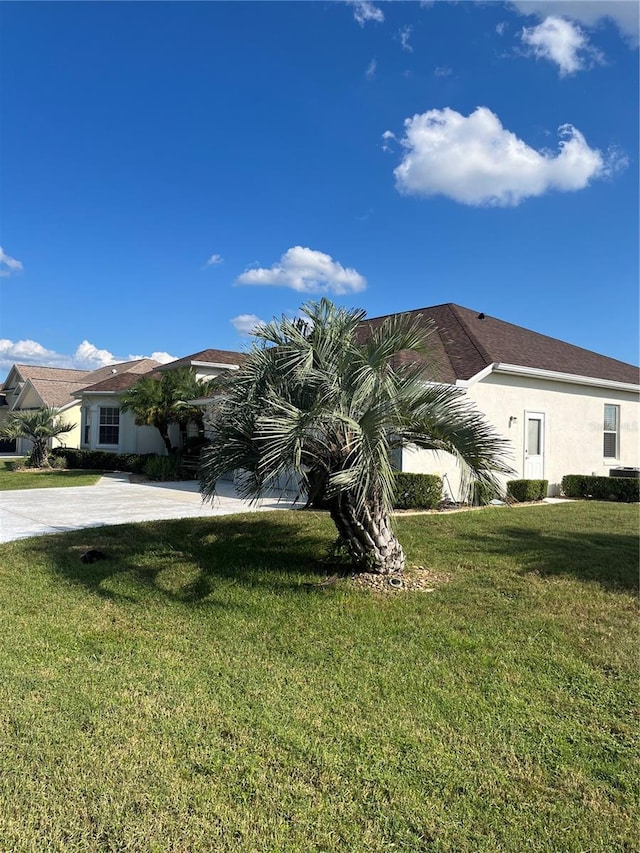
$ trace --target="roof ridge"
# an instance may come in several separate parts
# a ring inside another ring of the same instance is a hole
[[[462,330],[487,366],[493,362],[492,358],[473,333],[468,327],[464,319],[460,314],[458,310],[460,308],[464,308],[464,306],[459,306],[454,303],[449,303],[449,307],[452,313]],[[474,309],[463,309],[471,311]]]

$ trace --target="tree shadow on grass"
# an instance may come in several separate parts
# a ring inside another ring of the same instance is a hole
[[[326,574],[321,562],[334,536],[331,524],[319,514],[296,514],[295,522],[287,520],[285,513],[280,512],[208,519],[186,519],[85,529],[59,536],[42,537],[28,542],[29,553],[43,555],[56,574],[102,597],[136,601],[142,593],[152,591],[183,602],[213,604],[222,582],[261,588],[272,592],[297,590],[308,591],[308,581],[321,581]],[[99,550],[105,557],[89,564],[82,563],[81,555],[90,549]]]
[[[582,581],[596,582],[608,591],[638,591],[639,546],[637,537],[632,535],[603,532],[556,533],[518,527],[500,527],[498,536],[460,533],[459,539],[475,552],[490,553],[513,558],[520,564],[522,573],[535,572],[542,576],[572,576]]]

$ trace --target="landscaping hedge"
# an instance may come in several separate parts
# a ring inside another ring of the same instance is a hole
[[[140,454],[128,453],[120,454],[94,450],[85,450],[73,448],[54,448],[51,453],[52,457],[64,458],[69,469],[85,469],[115,471],[119,471],[138,474],[143,473],[146,463],[156,454]]]
[[[486,483],[476,482],[473,486],[471,501],[472,506],[486,506],[493,500],[501,497],[500,491],[494,487]]]
[[[640,479],[635,478],[579,475],[565,475],[562,480],[561,486],[563,494],[567,497],[631,503],[640,501]]]
[[[442,499],[442,479],[436,475],[398,472],[395,474],[396,484],[396,497],[393,507],[401,509],[434,509]]]
[[[525,502],[541,500],[547,496],[548,484],[548,480],[528,479],[507,481],[507,495],[519,502]]]

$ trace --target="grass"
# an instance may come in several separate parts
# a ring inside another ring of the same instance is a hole
[[[3,676],[0,686],[0,850],[23,851],[283,851],[380,851],[613,853],[638,849],[637,611],[638,508],[598,502],[401,518],[398,528],[411,562],[453,575],[432,593],[373,594],[341,584],[313,590],[320,559],[335,533],[323,513],[279,513],[126,525],[0,545],[0,660]],[[90,546],[103,549],[109,558],[86,567],[78,558]]]
[[[34,469],[12,470],[13,466],[10,461],[0,460],[0,491],[40,488],[54,488],[69,486],[83,486],[94,485],[100,478],[103,472],[87,470]]]

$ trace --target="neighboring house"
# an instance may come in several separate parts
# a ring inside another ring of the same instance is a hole
[[[639,413],[640,374],[637,367],[450,303],[407,312],[435,329],[430,338],[432,352],[425,364],[425,374],[432,382],[457,385],[509,443],[515,478],[548,479],[550,494],[558,494],[563,475],[574,473],[606,475],[617,468],[640,468]],[[52,406],[76,426],[72,433],[60,437],[60,444],[115,452],[166,453],[156,428],[136,425],[133,413],[120,411],[121,396],[144,374],[190,366],[202,381],[239,368],[245,356],[237,352],[209,348],[164,365],[145,358],[88,372],[14,364],[0,392],[0,420],[12,409]],[[459,473],[452,456],[406,447],[397,456],[396,462],[401,471],[445,474],[445,489],[454,500],[461,498]],[[361,333],[383,321],[381,317],[364,320]],[[197,402],[206,407],[213,401],[204,397]],[[28,449],[21,445],[18,454]]]
[[[407,312],[410,316],[435,325],[436,329],[430,338],[433,354],[425,366],[432,381],[452,384],[464,389],[467,396],[511,445],[512,455],[509,461],[517,478],[548,479],[550,495],[559,493],[562,476],[573,473],[608,475],[612,469],[640,467],[639,432],[639,411],[640,373],[636,367],[454,304],[450,303]],[[452,456],[409,447],[403,449],[397,464],[404,471],[446,474],[445,487],[454,499],[459,499],[459,474]],[[376,326],[383,317],[364,321],[363,326]]]
[[[133,368],[125,372],[116,371],[117,365],[113,366],[111,374],[76,390],[74,394],[81,409],[81,432],[79,446],[85,449],[96,449],[121,453],[149,453],[166,454],[166,448],[156,427],[136,425],[134,412],[121,412],[120,405],[122,394],[134,385],[143,373],[164,371],[185,367],[191,367],[199,380],[213,378],[226,370],[237,370],[242,358],[240,353],[221,350],[208,349],[162,365],[145,358],[146,365],[140,365],[140,369]],[[176,424],[169,436],[175,444],[178,440],[178,428]]]
[[[93,387],[109,380],[120,382],[128,386],[137,380],[141,375],[159,367],[159,363],[150,359],[138,359],[131,361],[107,366],[91,371],[18,364],[13,365],[0,392],[0,422],[6,419],[10,412],[48,407],[54,408],[65,422],[73,424],[73,430],[53,440],[53,446],[81,447],[85,430],[81,400],[77,394],[86,386]],[[14,452],[20,456],[30,452],[30,442],[26,439],[17,439],[15,445],[5,444],[0,448],[0,452]],[[96,438],[101,438],[100,419],[112,419],[114,415],[96,411]],[[103,429],[102,438],[107,437]],[[109,427],[113,428],[114,424],[110,422]]]
[[[195,372],[197,380],[207,380],[217,377],[223,372],[229,370],[233,371],[238,370],[244,359],[243,354],[239,352],[214,349],[206,349],[162,365],[158,369],[162,371],[171,370],[186,367],[190,368]]]
[[[69,446],[76,446],[79,439],[80,410],[77,402],[71,395],[79,386],[86,375],[87,371],[19,364],[15,364],[11,369],[2,387],[0,402],[0,423],[5,420],[10,412],[15,411],[39,409],[45,407],[55,408],[65,422],[73,424],[74,430],[54,440],[54,444],[65,444]],[[3,443],[0,451],[25,455],[30,451],[31,443],[26,439],[21,438]]]

